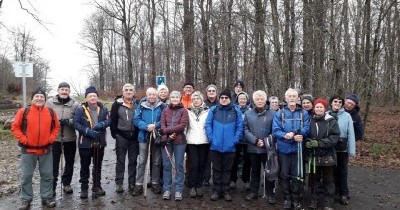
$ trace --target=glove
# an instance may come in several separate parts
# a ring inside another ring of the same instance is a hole
[[[307,141],[305,145],[306,147],[306,148],[310,149],[319,147],[318,146],[318,141],[316,139],[312,139],[312,140]]]
[[[103,122],[101,122],[97,124],[92,128],[95,130],[101,130],[105,129],[105,123]]]
[[[99,137],[99,133],[94,130],[90,129],[87,128],[85,134],[86,132],[86,135],[87,137],[95,139],[95,138]]]
[[[67,126],[69,123],[69,119],[61,119],[59,120],[60,126]]]

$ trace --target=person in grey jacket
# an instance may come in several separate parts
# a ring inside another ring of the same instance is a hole
[[[117,193],[121,193],[124,191],[123,186],[125,167],[125,161],[127,155],[128,157],[128,184],[129,191],[133,196],[135,195],[134,190],[136,179],[137,156],[139,152],[138,133],[138,128],[134,126],[133,118],[137,107],[137,103],[134,96],[135,92],[134,85],[127,83],[122,86],[122,97],[117,97],[112,106],[110,116],[112,121],[110,127],[112,137],[116,140],[116,175],[115,180]]]
[[[68,194],[74,193],[72,187],[70,186],[72,179],[74,167],[74,160],[76,152],[76,142],[77,136],[73,124],[73,120],[76,109],[79,107],[79,103],[70,97],[70,85],[65,82],[61,82],[59,85],[57,90],[58,94],[46,102],[46,106],[52,108],[57,114],[60,124],[60,128],[59,133],[55,142],[53,145],[53,196],[57,195],[56,194],[56,188],[58,180],[60,160],[63,153],[65,161],[65,168],[62,173],[61,182],[63,186],[63,191]]]
[[[245,139],[248,144],[247,149],[250,158],[251,166],[251,179],[250,183],[251,193],[246,196],[245,200],[253,200],[258,198],[258,194],[260,181],[260,172],[261,164],[265,165],[267,156],[267,151],[265,145],[265,141],[267,138],[271,138],[272,130],[272,124],[275,111],[271,110],[266,107],[267,95],[263,90],[258,90],[253,93],[253,100],[256,108],[246,111],[244,115],[244,135]],[[273,192],[274,182],[269,181],[265,179],[266,187],[266,191],[268,198],[268,202],[272,204],[276,203],[275,196]]]

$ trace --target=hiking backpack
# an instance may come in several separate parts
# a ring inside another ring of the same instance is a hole
[[[21,129],[24,135],[26,135],[27,123],[27,116],[30,110],[30,106],[27,106],[24,110],[22,120]],[[47,107],[49,110],[51,117],[51,131],[53,130],[55,126],[54,123],[54,110],[52,108],[48,107]]]
[[[265,174],[265,178],[269,181],[277,181],[279,177],[280,168],[279,167],[278,155],[276,142],[275,137],[274,139],[272,135],[270,135],[264,139],[265,144],[267,152],[267,158],[264,169]]]

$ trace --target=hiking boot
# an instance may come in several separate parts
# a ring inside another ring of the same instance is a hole
[[[119,193],[123,193],[124,192],[123,185],[121,184],[117,184],[116,187],[116,192]]]
[[[317,209],[317,201],[315,199],[311,199],[309,206],[310,209]]]
[[[344,205],[348,205],[349,203],[348,197],[346,196],[341,196],[340,201],[341,204]]]
[[[54,208],[56,206],[56,202],[54,200],[50,199],[48,200],[42,200],[42,205],[47,208]]]
[[[297,201],[293,201],[293,209],[296,210],[302,210],[301,204]]]
[[[335,210],[331,207],[324,207],[323,210]]]
[[[230,194],[229,193],[225,193],[224,196],[225,201],[231,202],[232,200],[232,198]]]
[[[73,192],[73,190],[71,186],[69,185],[65,185],[63,188],[64,193],[68,194],[72,194]]]
[[[182,201],[183,199],[182,192],[175,192],[175,201]]]
[[[134,188],[134,189],[131,194],[133,196],[137,196],[142,194],[143,192],[143,186],[141,185],[136,185]]]
[[[217,201],[219,198],[219,194],[217,192],[213,192],[211,196],[210,195],[210,200],[213,201]]]
[[[163,200],[170,200],[171,195],[170,191],[165,191],[163,194]]]
[[[210,186],[210,182],[208,181],[204,181],[203,184],[205,186]]]
[[[104,196],[106,193],[102,188],[100,185],[99,187],[92,189],[92,192],[95,193],[96,196]]]
[[[156,183],[158,184],[152,184],[152,188],[151,186],[152,191],[156,194],[161,194],[162,190],[161,186],[159,185],[161,184]]]
[[[283,204],[283,208],[286,209],[291,209],[291,201],[287,199],[285,199]]]
[[[132,184],[131,183],[128,187],[129,192],[132,193],[134,191],[135,187],[136,186]]]
[[[29,201],[21,201],[21,203],[18,209],[21,210],[28,210],[30,207],[31,202]]]
[[[270,195],[272,196],[268,196],[267,200],[269,204],[272,204],[270,205],[275,204],[276,204],[276,199],[274,195]]]
[[[191,198],[195,198],[197,195],[196,189],[194,187],[190,189],[190,196]]]
[[[248,194],[245,198],[245,200],[249,201],[254,200],[258,198],[258,195],[254,193],[252,193]]]
[[[86,189],[81,189],[80,197],[81,199],[85,199],[88,198],[88,190]]]
[[[229,187],[232,189],[236,188],[236,183],[232,181],[231,180]]]
[[[196,188],[197,196],[198,197],[203,197],[203,191],[201,187],[200,188]]]

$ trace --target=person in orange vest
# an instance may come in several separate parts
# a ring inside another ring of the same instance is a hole
[[[45,90],[39,87],[32,94],[32,99],[31,106],[26,108],[21,108],[17,113],[11,129],[14,136],[18,141],[21,148],[21,204],[19,208],[20,210],[29,209],[33,198],[32,179],[34,170],[36,167],[36,163],[39,162],[40,184],[40,192],[43,206],[49,208],[54,208],[56,204],[53,198],[53,164],[52,145],[57,137],[60,126],[57,116],[52,109],[45,106],[46,100],[46,95]]]

